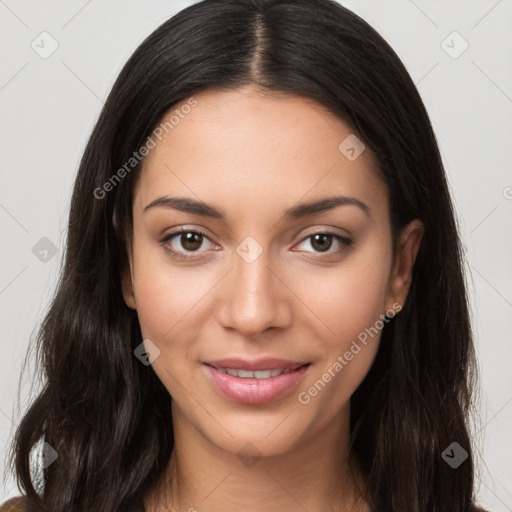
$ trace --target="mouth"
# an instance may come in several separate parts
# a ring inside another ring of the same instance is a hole
[[[241,368],[232,368],[215,366],[204,363],[222,373],[244,379],[267,379],[277,377],[279,376],[309,365],[310,363],[299,364],[286,368],[275,368],[264,370],[254,370],[254,371]]]
[[[225,366],[218,366],[208,363],[203,363],[203,367],[213,388],[230,401],[252,405],[266,403],[278,399],[291,391],[304,377],[312,363],[295,363],[281,368],[274,363],[274,367],[265,369],[249,370],[244,368]]]

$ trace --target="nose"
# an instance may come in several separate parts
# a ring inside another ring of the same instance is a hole
[[[272,265],[268,250],[264,249],[262,253],[253,261],[248,261],[235,252],[233,256],[233,267],[224,280],[222,297],[218,311],[218,317],[221,324],[227,329],[235,329],[245,337],[255,336],[271,328],[283,328],[290,324],[291,318],[291,291],[284,283],[283,276],[279,276],[279,270],[276,264]]]

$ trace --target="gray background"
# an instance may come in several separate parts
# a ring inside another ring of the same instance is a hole
[[[100,109],[121,67],[145,36],[173,14],[194,1],[82,1],[0,0],[0,61],[1,157],[0,221],[2,244],[0,267],[0,341],[2,352],[0,378],[0,461],[5,460],[5,451],[23,412],[40,388],[32,382],[34,364],[32,359],[21,381],[19,403],[17,393],[23,358],[55,286],[62,254],[71,189],[81,154]],[[447,1],[406,0],[354,1],[341,1],[364,18],[385,37],[404,62],[419,89],[436,132],[458,214],[461,233],[468,260],[468,280],[481,377],[481,423],[475,426],[475,437],[483,457],[477,479],[480,503],[494,511],[512,511],[512,345],[510,337],[512,326],[512,181],[510,144],[512,140],[512,4],[510,0]],[[0,486],[0,502],[19,493],[10,474]],[[47,59],[39,55],[54,44],[59,46]]]

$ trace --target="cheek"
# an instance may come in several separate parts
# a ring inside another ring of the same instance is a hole
[[[150,264],[139,257],[139,268],[135,267],[135,291],[138,317],[143,339],[150,339],[160,350],[159,356],[152,363],[152,368],[172,396],[181,403],[186,403],[189,398],[186,389],[193,389],[189,365],[191,359],[195,359],[193,353],[194,341],[200,337],[199,327],[201,323],[197,317],[200,310],[198,305],[205,293],[196,279],[187,279],[187,273],[173,271],[169,265],[154,262]]]
[[[163,343],[172,338],[176,331],[185,325],[190,326],[191,321],[196,313],[198,303],[212,285],[207,278],[209,273],[199,271],[193,268],[181,268],[173,266],[166,251],[156,242],[147,236],[140,235],[134,239],[134,264],[133,275],[137,312],[143,336]]]
[[[339,343],[346,343],[348,339],[355,337],[366,328],[373,325],[385,309],[388,271],[387,266],[387,261],[371,261],[367,259],[360,258],[335,271],[328,272],[323,276],[316,275],[314,284],[308,281],[303,283],[302,297],[306,297],[304,301],[322,320],[329,330],[331,339]]]
[[[383,254],[375,249],[359,255],[344,266],[324,277],[317,274],[314,287],[311,282],[304,283],[303,297],[309,297],[305,301],[322,321],[323,328],[317,334],[322,341],[321,348],[322,355],[319,359],[316,370],[303,388],[302,403],[309,403],[308,400],[316,401],[318,407],[325,411],[325,416],[319,413],[324,419],[331,416],[349,401],[350,397],[360,384],[368,372],[373,362],[379,346],[380,337],[385,324],[380,315],[384,313],[389,262],[387,258],[377,258],[375,254]]]
[[[195,313],[195,308],[206,293],[203,289],[206,283],[199,284],[197,278],[192,278],[186,273],[173,272],[169,267],[160,268],[154,265],[143,267],[141,261],[141,268],[136,272],[134,285],[137,304],[137,312],[144,337],[152,337],[163,342],[172,338],[174,333],[186,326],[192,326]]]
[[[329,367],[338,360],[338,356],[343,356],[343,371],[345,376],[351,375],[358,381],[361,374],[365,374],[371,364],[379,343],[381,329],[375,328],[376,324],[381,327],[380,315],[383,311],[383,294],[381,284],[368,275],[359,279],[353,276],[344,281],[343,285],[330,290],[331,300],[326,300],[324,310],[323,319],[332,331],[331,343],[326,347],[329,355],[327,363]]]

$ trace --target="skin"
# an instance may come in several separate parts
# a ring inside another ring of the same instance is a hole
[[[122,278],[125,303],[137,311],[144,340],[149,338],[161,351],[151,366],[171,395],[175,446],[166,477],[179,476],[180,490],[166,481],[162,491],[146,495],[146,510],[222,511],[267,511],[270,502],[274,510],[288,511],[369,510],[364,500],[356,504],[356,482],[362,485],[365,478],[347,462],[351,397],[371,367],[379,344],[381,330],[306,404],[299,403],[297,394],[308,390],[366,328],[370,327],[395,304],[404,305],[424,227],[417,218],[401,234],[397,255],[393,262],[387,186],[373,169],[369,148],[351,162],[337,147],[353,130],[313,100],[288,95],[264,93],[250,85],[236,90],[209,89],[194,96],[198,104],[148,153],[135,188],[133,207],[133,247]],[[267,404],[250,405],[233,402],[215,391],[201,362],[229,356],[252,359],[266,356],[312,362],[302,381],[288,394]],[[344,205],[300,219],[286,220],[282,212],[294,205],[335,195],[354,197],[368,205],[371,217],[355,205]],[[166,207],[144,208],[160,196],[183,196],[201,200],[225,212],[225,221]],[[178,234],[166,245],[193,257],[185,261],[175,259],[159,241],[181,227],[207,233],[194,245]],[[250,264],[235,251],[248,235],[257,241],[263,252]],[[261,458],[249,468],[236,454],[248,442]],[[328,230],[353,240],[346,250],[334,237],[315,243],[311,236]]]

